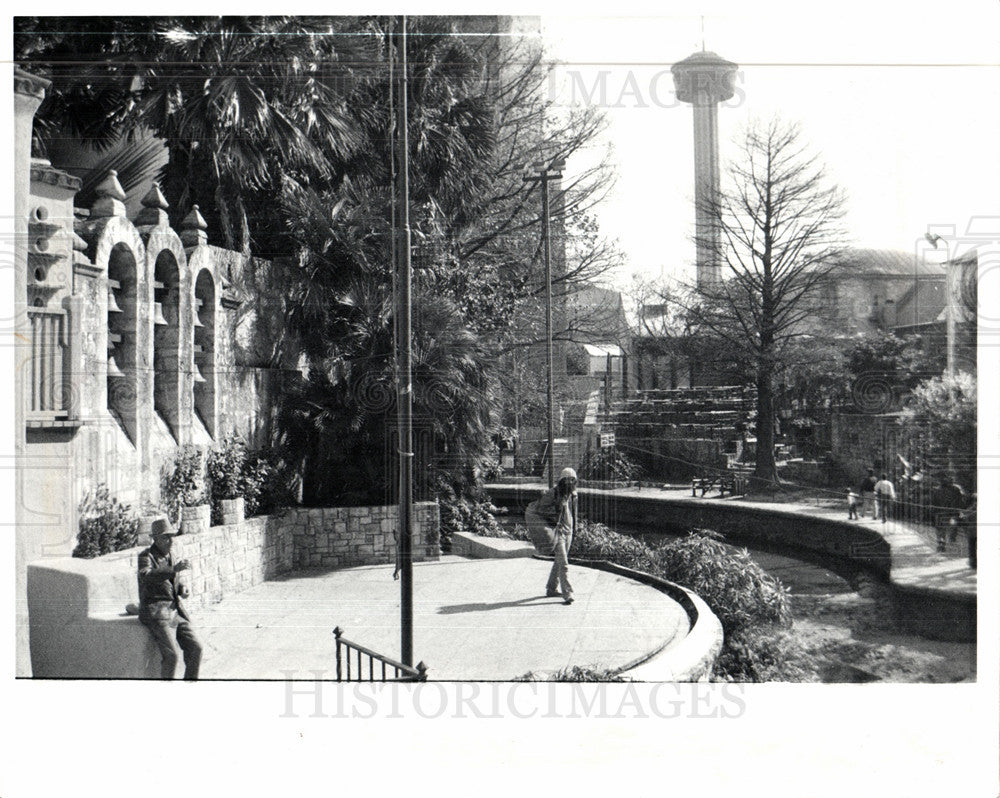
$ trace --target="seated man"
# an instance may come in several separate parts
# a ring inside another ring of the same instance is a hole
[[[178,659],[178,646],[183,653],[185,665],[184,679],[197,680],[202,653],[202,647],[195,634],[188,614],[181,601],[189,595],[188,587],[177,578],[180,573],[191,568],[187,559],[174,563],[171,556],[173,538],[179,534],[165,517],[153,520],[152,531],[153,545],[141,552],[138,557],[139,619],[151,632],[162,656],[161,678],[173,679]],[[176,627],[176,644],[171,634],[171,627]]]

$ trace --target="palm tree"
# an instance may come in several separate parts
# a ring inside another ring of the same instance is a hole
[[[240,18],[96,18],[83,22],[83,31],[73,30],[79,21],[20,20],[16,44],[19,61],[51,76],[56,84],[46,107],[40,109],[37,131],[41,138],[67,131],[100,147],[144,129],[152,130],[169,148],[169,162],[163,171],[163,188],[180,216],[197,202],[226,247],[249,253],[254,236],[280,224],[272,215],[248,214],[248,204],[271,209],[282,180],[329,181],[359,143],[346,97],[377,61],[377,35],[365,35],[366,25],[350,19],[284,17]]]

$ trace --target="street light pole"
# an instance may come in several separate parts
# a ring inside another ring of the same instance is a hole
[[[396,319],[397,389],[397,407],[399,462],[399,518],[398,567],[400,576],[401,636],[401,660],[404,665],[413,666],[412,538],[413,471],[412,408],[411,292],[412,273],[408,181],[408,76],[406,45],[406,16],[401,16],[399,33],[394,35],[398,55],[397,98],[395,110],[395,190],[397,194],[397,212],[394,221],[396,268],[396,290],[394,314]]]
[[[561,158],[546,165],[542,162],[536,162],[533,166],[539,170],[537,174],[524,177],[525,183],[540,183],[542,188],[543,210],[543,249],[545,284],[545,310],[547,377],[547,424],[548,468],[548,485],[551,489],[554,485],[554,434],[553,425],[554,403],[553,345],[552,322],[552,301],[550,237],[549,181],[561,180],[565,162]]]

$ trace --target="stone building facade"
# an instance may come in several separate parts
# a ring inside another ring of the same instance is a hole
[[[268,435],[273,396],[291,370],[273,367],[257,342],[273,338],[263,322],[268,301],[242,302],[247,287],[262,283],[272,266],[207,244],[206,225],[195,207],[174,230],[169,221],[167,203],[155,184],[144,196],[133,219],[126,216],[126,197],[113,171],[105,175],[90,209],[73,206],[81,180],[30,154],[32,122],[49,82],[16,69],[15,74],[15,427],[18,616],[25,614],[25,564],[38,558],[64,556],[72,552],[78,527],[77,508],[85,493],[103,481],[117,498],[144,512],[159,505],[161,469],[185,443],[207,447],[236,431],[257,443]]]

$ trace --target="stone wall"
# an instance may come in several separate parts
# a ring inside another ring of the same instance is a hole
[[[295,508],[281,517],[280,523],[290,530],[294,544],[294,564],[295,568],[353,566],[394,562],[396,541],[394,533],[398,528],[398,508],[394,505],[368,507],[314,508]],[[439,508],[436,502],[419,502],[414,505],[413,561],[436,560],[439,556]]]
[[[137,558],[145,545],[89,560],[68,557],[44,559],[27,564],[25,629],[17,630],[29,643],[31,676],[57,678],[157,678],[159,658],[149,636],[136,617],[125,614],[126,604],[138,601]],[[279,514],[250,518],[235,524],[217,526],[175,538],[174,559],[190,559],[192,567],[188,575],[191,592],[188,605],[196,607],[217,603],[296,567],[330,567],[386,563],[394,561],[397,507],[357,507],[349,508],[294,508]],[[438,559],[439,511],[436,501],[415,505],[414,561]]]
[[[31,674],[36,677],[73,678],[155,678],[158,674],[158,658],[148,634],[135,617],[125,614],[126,604],[138,601],[137,558],[144,545],[90,560],[71,558],[43,559],[27,565],[27,600]],[[291,569],[293,557],[292,529],[275,516],[263,516],[177,538],[174,545],[174,559],[190,559],[192,566],[189,576],[192,594],[187,603],[195,607],[213,604]]]
[[[201,606],[222,601],[224,597],[240,592],[290,570],[293,564],[293,543],[289,528],[282,521],[281,516],[259,516],[234,524],[215,526],[198,533],[179,536],[175,541],[172,554],[175,560],[190,559],[192,567],[188,577],[192,596],[190,602]],[[127,560],[129,572],[135,573],[137,557],[143,546],[97,558],[104,561]]]

